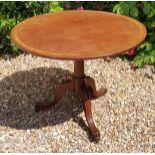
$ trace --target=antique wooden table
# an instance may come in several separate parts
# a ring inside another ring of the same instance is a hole
[[[100,134],[98,130],[95,126],[92,116],[91,105],[91,99],[94,99],[103,95],[107,92],[105,88],[101,90],[97,91],[95,86],[95,82],[93,78],[86,76],[84,72],[84,60],[89,59],[103,58],[110,56],[118,55],[137,46],[139,44],[145,39],[146,35],[146,30],[144,26],[139,22],[131,18],[106,12],[94,11],[65,11],[67,12],[50,13],[36,16],[25,20],[14,27],[11,33],[11,37],[16,46],[23,50],[23,51],[32,53],[40,56],[64,60],[74,60],[74,74],[72,79],[67,81],[63,83],[57,87],[55,96],[52,102],[51,102],[46,105],[36,105],[36,111],[47,109],[55,105],[59,100],[64,92],[68,91],[73,92],[79,95],[83,104],[85,114],[88,125],[92,136],[95,140],[99,140]]]

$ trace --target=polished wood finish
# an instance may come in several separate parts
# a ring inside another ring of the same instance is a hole
[[[84,60],[104,57],[117,55],[127,51],[135,47],[139,44],[145,39],[146,35],[146,30],[144,26],[139,22],[131,18],[106,12],[94,11],[67,11],[65,12],[53,13],[45,14],[33,17],[26,20],[18,24],[13,29],[11,33],[11,37],[16,46],[17,46],[24,51],[28,52],[45,57],[51,58],[62,59],[74,60],[74,74],[72,79],[62,83],[57,87],[54,99],[51,99],[47,105],[36,105],[36,111],[48,109],[58,103],[64,92],[68,91],[75,93],[80,96],[83,106],[88,126],[89,126],[90,132],[94,140],[98,141],[100,137],[100,134],[94,123],[91,108],[91,100],[99,97],[104,95],[108,91],[104,88],[98,91],[96,89],[95,83],[94,79],[85,75],[84,72]]]
[[[144,26],[138,21],[128,17],[107,12],[99,11],[65,11],[67,12],[50,13],[37,16],[28,19],[18,24],[13,29],[11,33],[11,37],[15,44],[24,51],[39,55],[45,57],[60,59],[78,60],[91,59],[117,55],[135,47],[145,39],[146,34],[146,30]]]
[[[84,76],[84,61],[74,61],[74,77],[76,77],[80,76],[80,77]]]
[[[48,103],[49,104],[43,105],[40,104],[36,105],[36,112],[38,112],[41,110],[45,110],[50,108],[57,104],[58,102],[61,98],[63,93],[67,91],[74,93],[75,93],[80,96],[81,100],[83,104],[85,114],[86,118],[92,137],[95,141],[98,141],[100,137],[100,135],[99,131],[96,127],[93,120],[91,108],[91,99],[94,99],[101,96],[105,95],[105,94],[107,91],[108,90],[104,88],[101,90],[97,91],[96,88],[94,79],[91,78],[84,75],[84,61],[75,61],[74,72],[73,78],[64,82],[57,87],[54,99],[50,99],[52,100]]]

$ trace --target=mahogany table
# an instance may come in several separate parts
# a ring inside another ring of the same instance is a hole
[[[23,51],[32,53],[41,56],[51,58],[66,60],[74,60],[74,74],[72,79],[58,85],[54,99],[46,105],[37,105],[36,110],[37,112],[41,110],[47,109],[57,104],[61,97],[64,92],[68,91],[73,92],[79,95],[83,104],[85,114],[88,125],[92,136],[95,140],[99,140],[100,134],[98,130],[95,126],[92,115],[91,106],[91,100],[99,97],[105,94],[107,90],[105,88],[101,90],[97,91],[95,86],[95,82],[93,78],[86,76],[84,72],[84,60],[89,59],[103,58],[110,56],[118,55],[137,46],[139,44],[145,39],[146,35],[146,30],[143,24],[131,18],[125,16],[117,15],[112,13],[96,11],[64,11],[66,12],[50,13],[36,16],[25,20],[14,27],[11,33],[11,37],[16,46],[23,50]]]

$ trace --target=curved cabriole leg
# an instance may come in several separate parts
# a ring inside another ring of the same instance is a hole
[[[81,91],[82,91],[81,95],[80,95],[83,101],[83,105],[86,118],[89,128],[91,135],[93,139],[93,140],[98,141],[100,139],[100,135],[99,131],[96,127],[94,123],[92,114],[91,105],[91,101],[90,99],[92,98],[92,94],[91,93],[85,84],[85,83],[84,81],[81,85]]]
[[[84,105],[84,110],[87,122],[91,133],[92,137],[95,141],[98,141],[100,139],[100,135],[99,131],[96,127],[94,123],[92,114],[91,105],[91,101],[90,100],[86,100],[83,105]]]
[[[49,103],[46,105],[36,105],[36,112],[40,112],[39,111],[48,109],[52,107],[56,104],[58,103],[58,102],[61,98],[63,93],[67,91],[71,92],[75,92],[74,91],[73,81],[71,80],[67,80],[69,81],[66,81],[63,83],[59,85],[58,86],[56,90],[55,95],[53,101]]]
[[[97,92],[95,82],[93,78],[87,76],[85,79],[85,83],[88,88],[92,91],[93,98],[97,98],[101,96],[104,96],[106,94],[107,90],[106,88],[103,88],[98,91]]]

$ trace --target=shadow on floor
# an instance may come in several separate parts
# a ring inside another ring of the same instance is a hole
[[[54,97],[56,85],[61,82],[61,79],[65,79],[72,74],[68,70],[64,70],[57,68],[36,68],[29,71],[23,71],[17,72],[5,78],[0,81],[0,125],[18,129],[27,129],[38,128],[43,127],[49,125],[54,125],[62,123],[68,120],[82,112],[83,110],[80,104],[79,100],[76,96],[69,94],[69,93],[63,96],[59,103],[49,110],[36,113],[35,110],[35,104],[39,102],[43,103],[47,103],[48,99]]]

